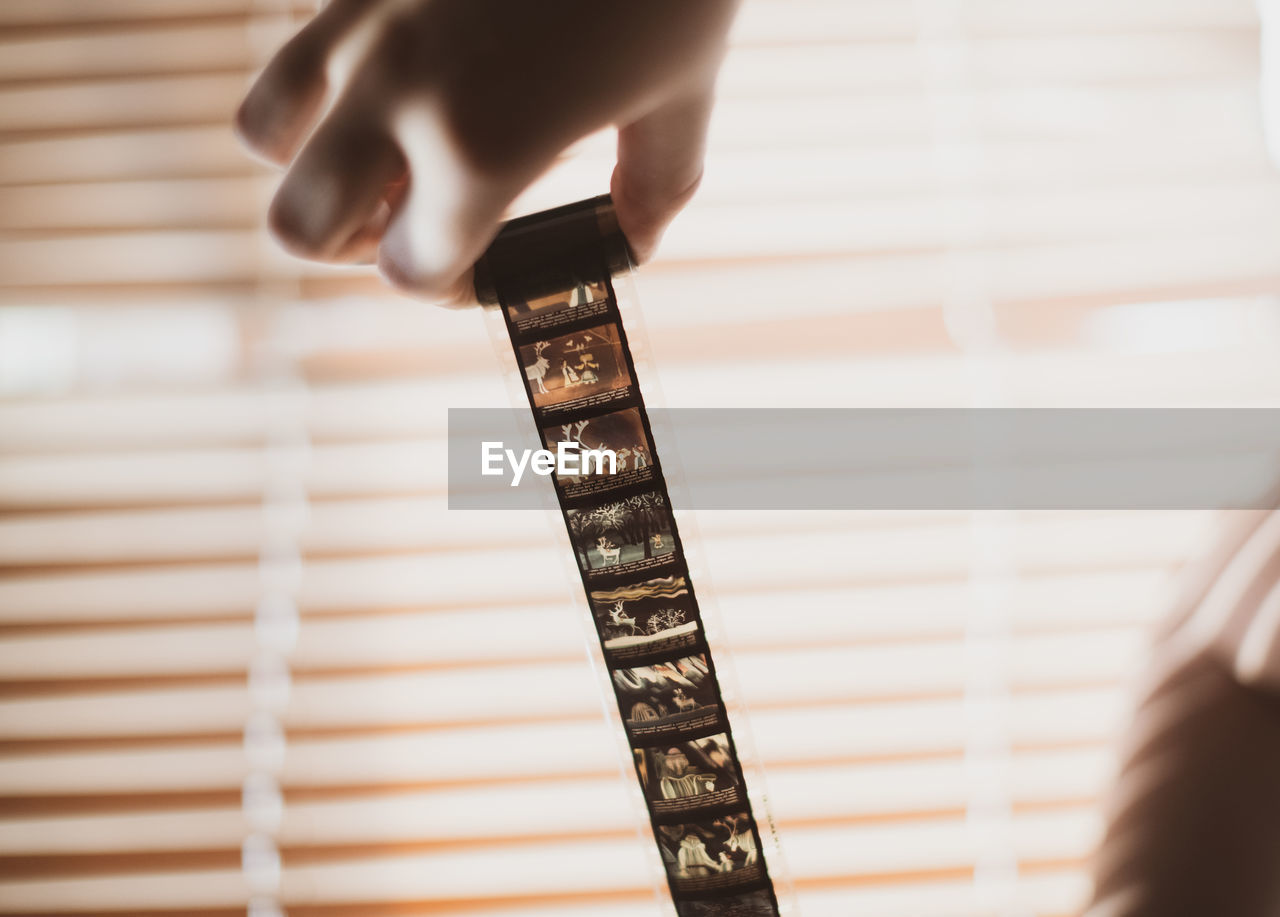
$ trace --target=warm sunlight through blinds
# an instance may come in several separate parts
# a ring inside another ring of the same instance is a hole
[[[393,298],[365,273],[301,266],[275,251],[261,225],[273,178],[239,151],[226,124],[250,74],[305,11],[262,0],[12,0],[0,5],[0,782],[0,914],[175,915],[642,917],[658,914],[649,858],[588,661],[572,583],[541,515],[445,511],[445,408],[509,404],[481,320]],[[1280,179],[1264,157],[1257,105],[1257,26],[1249,0],[1036,1],[746,0],[724,75],[705,187],[638,280],[654,361],[669,406],[1280,405],[1274,354],[1280,335]],[[1147,630],[1167,602],[1170,573],[1207,544],[1207,513],[720,513],[698,514],[705,557],[734,659],[792,878],[805,917],[1072,914],[1087,895],[1086,859],[1100,828],[1098,804]],[[520,202],[527,211],[599,193],[608,184],[611,139],[586,140]]]

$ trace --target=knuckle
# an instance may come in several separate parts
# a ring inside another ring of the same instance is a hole
[[[530,158],[531,147],[528,134],[518,117],[506,117],[505,112],[473,104],[467,99],[451,95],[446,97],[442,118],[442,125],[459,163],[472,175],[492,178],[515,172]]]

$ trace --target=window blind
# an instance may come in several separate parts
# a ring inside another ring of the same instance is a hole
[[[394,298],[366,273],[299,264],[276,252],[261,225],[274,178],[239,152],[227,124],[250,73],[307,11],[245,0],[13,1],[0,6],[0,885],[0,914],[567,915],[629,917],[659,913],[649,853],[588,664],[571,582],[539,515],[445,510],[445,408],[509,403],[479,319]],[[652,356],[669,406],[1274,406],[1279,183],[1264,157],[1257,108],[1257,28],[1251,3],[1216,0],[1050,3],[746,0],[723,77],[705,186],[639,280]],[[724,620],[716,659],[731,651],[799,905],[807,915],[1072,914],[1088,893],[1086,864],[1146,630],[1168,601],[1171,573],[1205,546],[1214,521],[1204,512],[698,512],[701,553]],[[584,197],[607,187],[611,138],[583,141],[517,204],[525,212]]]

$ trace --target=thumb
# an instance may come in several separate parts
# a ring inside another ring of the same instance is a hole
[[[707,132],[713,105],[713,86],[707,85],[694,92],[680,95],[619,130],[617,160],[611,183],[611,191],[620,226],[639,262],[644,262],[652,256],[667,226],[692,197],[702,178]]]

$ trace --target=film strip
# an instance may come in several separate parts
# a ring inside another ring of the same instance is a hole
[[[583,459],[577,474],[554,477],[557,496],[591,610],[676,910],[680,917],[778,917],[779,908],[698,605],[618,305],[614,279],[630,271],[629,255],[607,195],[509,222],[476,267],[476,291],[482,303],[500,308],[536,423],[548,451],[562,442],[581,444],[581,456],[613,454],[613,461]]]

